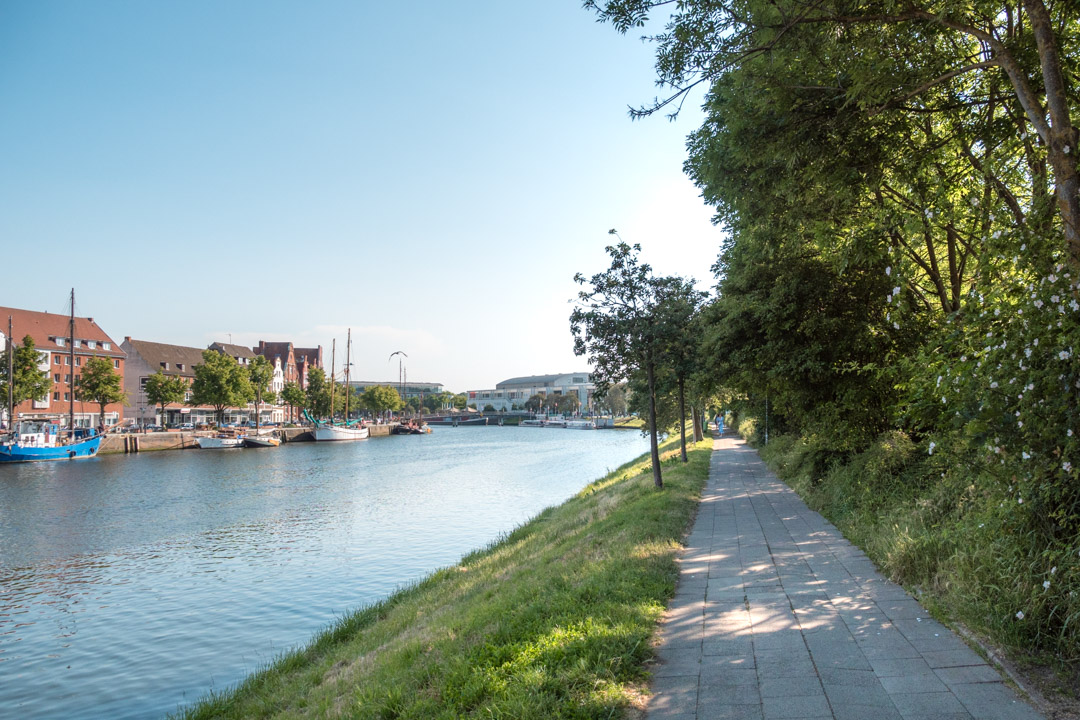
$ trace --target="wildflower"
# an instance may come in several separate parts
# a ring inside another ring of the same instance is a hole
[[[1022,244],[1020,248],[1021,251],[1025,251],[1026,249],[1026,243],[1024,244]]]
[[[1063,463],[1062,467],[1065,472],[1070,472],[1072,471],[1072,467],[1071,462],[1067,461]]]
[[[1022,620],[1024,619],[1024,615],[1023,611],[1018,611],[1015,616],[1018,620]]]
[[[1033,304],[1036,308],[1040,309],[1043,307],[1044,303],[1040,300],[1036,299]]]
[[[990,387],[991,389],[995,389],[998,387],[998,383],[995,381],[994,381],[990,383]]]
[[[1057,567],[1055,566],[1051,568],[1050,573],[1052,575],[1054,575],[1056,573]]]
[[[887,266],[885,270],[887,276],[891,276],[891,266]]]
[[[1056,283],[1058,278],[1055,274],[1051,273],[1052,274],[1048,275],[1046,279],[1051,283]]]
[[[1059,296],[1055,294],[1051,296],[1051,299],[1052,303],[1057,304],[1061,301],[1060,300]]]
[[[1070,152],[1070,146],[1066,145],[1063,149],[1064,154],[1069,154]]]
[[[941,399],[941,400],[943,404],[947,404],[947,400],[945,396],[943,395]]]
[[[1068,429],[1067,431],[1067,435],[1068,437],[1072,437],[1073,435],[1073,431],[1072,429]]]
[[[1001,235],[1001,231],[997,230],[992,234],[993,239],[999,239]]]
[[[933,441],[929,442],[928,454],[932,455],[933,453],[934,448],[936,447],[936,443]]]
[[[1018,499],[1018,503],[1021,504],[1023,504],[1023,500],[1022,497],[1019,497]]]
[[[995,308],[994,314],[995,316],[999,316],[1000,314],[1000,308]]]
[[[894,329],[899,330],[900,328],[899,324],[895,322],[893,324]]]
[[[1043,582],[1043,587],[1044,591],[1048,590],[1050,586],[1050,582],[1051,581],[1047,580]]]
[[[1024,451],[1023,453],[1022,451],[1022,459],[1027,460],[1031,458],[1031,456],[1028,452]]]

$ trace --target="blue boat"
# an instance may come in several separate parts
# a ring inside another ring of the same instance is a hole
[[[0,438],[0,463],[47,461],[81,459],[96,456],[103,436],[88,428],[75,428],[73,437],[66,430],[62,431],[58,419],[42,419],[22,420],[16,423],[13,432]]]

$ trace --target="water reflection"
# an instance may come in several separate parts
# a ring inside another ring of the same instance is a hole
[[[26,718],[157,717],[216,688],[226,687],[346,612],[481,546],[646,448],[638,433],[488,428],[443,429],[429,436],[382,439],[348,445],[298,444],[267,452],[176,452],[101,458],[86,462],[0,468],[0,706]]]

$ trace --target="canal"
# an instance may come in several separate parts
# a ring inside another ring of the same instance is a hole
[[[296,648],[347,611],[377,599],[491,541],[648,448],[639,432],[486,427],[436,428],[432,435],[382,438],[347,444],[295,443],[273,450],[178,451],[102,457],[75,463],[0,466],[0,716],[39,719],[160,718],[214,690],[224,690],[286,650]]]

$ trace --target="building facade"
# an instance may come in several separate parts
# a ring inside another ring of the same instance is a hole
[[[410,381],[405,383],[403,388],[401,383],[397,381],[356,381],[350,380],[349,385],[359,393],[363,393],[369,388],[375,386],[388,386],[396,390],[405,402],[412,397],[422,398],[435,394],[443,393],[443,385],[439,383],[416,382]]]
[[[75,400],[74,386],[86,361],[95,357],[103,357],[111,362],[115,372],[124,378],[126,367],[126,354],[92,318],[74,318],[74,343],[70,342],[71,331],[70,316],[58,314],[0,307],[0,347],[6,347],[8,322],[11,317],[13,343],[20,346],[26,336],[31,336],[40,359],[39,369],[47,372],[52,383],[50,391],[44,397],[19,403],[15,408],[16,419],[20,416],[60,416],[61,425],[66,426],[73,408],[75,425],[79,427],[113,426],[125,415],[124,403],[107,404],[102,418],[98,403]],[[6,405],[6,397],[0,403]]]
[[[168,377],[180,377],[189,385],[195,381],[195,366],[202,364],[202,349],[133,339],[127,336],[121,346],[128,356],[128,372],[125,378],[125,385],[135,422],[140,425],[178,426],[183,424],[206,425],[216,422],[215,408],[211,406],[190,406],[191,392],[186,393],[184,402],[168,404],[162,417],[160,406],[153,405],[146,396],[145,387],[148,378],[160,371]],[[214,342],[209,349],[231,356],[242,366],[248,366],[256,355],[250,348]],[[244,423],[255,420],[255,406],[252,402],[246,406],[225,409],[224,423]],[[283,406],[263,403],[260,414],[260,423],[280,423],[286,420]]]
[[[275,367],[280,366],[281,370],[282,388],[285,383],[293,382],[299,385],[302,390],[307,388],[309,370],[316,367],[323,368],[323,357],[322,345],[315,348],[297,348],[290,342],[274,342],[260,341],[257,347],[252,348],[253,354],[265,356]]]
[[[489,405],[497,411],[525,410],[525,404],[533,395],[558,396],[573,393],[577,393],[581,410],[590,409],[595,389],[588,372],[578,373],[527,376],[512,378],[498,383],[494,389],[468,391],[468,404],[482,410]]]

